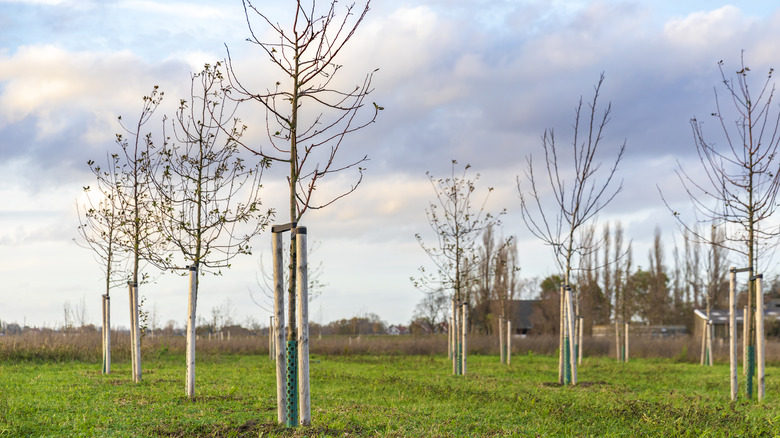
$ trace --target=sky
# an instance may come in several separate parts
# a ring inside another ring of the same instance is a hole
[[[434,242],[425,211],[435,194],[426,175],[447,176],[453,159],[479,173],[477,194],[494,187],[486,207],[493,212],[506,208],[500,232],[517,239],[522,277],[535,278],[556,273],[552,251],[535,240],[522,223],[516,178],[523,173],[527,156],[541,157],[541,135],[552,127],[561,143],[570,142],[575,107],[581,96],[589,100],[601,72],[606,76],[600,98],[613,106],[600,157],[608,163],[624,140],[627,149],[618,171],[624,190],[596,219],[598,226],[620,220],[633,243],[635,264],[645,266],[655,227],[661,230],[668,248],[681,239],[677,224],[659,196],[659,188],[675,210],[688,211],[690,203],[675,174],[679,167],[701,177],[689,120],[697,116],[715,144],[724,140],[715,120],[706,118],[715,110],[714,90],[721,82],[717,61],[723,60],[727,76],[739,70],[741,52],[758,85],[770,67],[780,66],[780,7],[770,1],[450,0],[373,0],[369,14],[340,58],[345,78],[359,78],[376,68],[371,99],[385,108],[375,123],[350,137],[343,146],[346,157],[368,155],[367,171],[357,191],[328,208],[307,214],[304,221],[314,250],[309,263],[321,265],[322,294],[310,306],[310,319],[321,323],[373,312],[389,323],[407,323],[422,295],[409,280],[421,266],[433,268],[414,236]],[[231,54],[235,67],[258,84],[273,84],[278,78],[258,48],[246,42],[248,31],[241,1],[67,0],[0,0],[0,320],[50,327],[62,325],[65,305],[84,307],[91,323],[99,324],[103,274],[90,252],[77,245],[77,203],[83,202],[82,187],[95,183],[86,161],[101,159],[115,147],[115,134],[122,131],[116,116],[130,121],[140,113],[141,99],[157,84],[167,95],[159,112],[171,114],[179,99],[187,96],[190,74]],[[229,304],[235,321],[268,323],[270,301],[263,295],[260,265],[270,260],[270,232],[253,240],[253,255],[237,259],[221,277],[203,277],[197,313],[208,320],[214,308]],[[156,280],[140,290],[160,326],[171,320],[181,327],[186,318],[187,279],[149,270]],[[272,169],[263,178],[262,204],[284,211],[284,173]],[[250,139],[261,139],[263,130],[261,108],[241,106]],[[112,319],[117,326],[128,326],[126,290],[112,290]],[[289,17],[289,1],[264,1],[257,6],[283,24]],[[350,182],[349,175],[321,188],[325,195]]]

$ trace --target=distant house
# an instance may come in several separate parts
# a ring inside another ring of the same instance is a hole
[[[391,325],[387,330],[387,334],[392,335],[404,335],[408,334],[408,328],[404,326],[400,325]]]
[[[512,334],[524,336],[532,333],[533,327],[532,318],[531,318],[537,303],[541,302],[538,300],[508,300],[507,312],[511,321]],[[498,302],[492,302],[491,306],[495,308],[499,307]]]
[[[710,320],[713,326],[713,338],[727,340],[728,338],[729,310],[710,310]],[[780,299],[771,299],[765,300],[764,307],[764,321],[770,321],[780,319]],[[706,310],[701,310],[697,309],[693,311],[697,317],[696,330],[700,335],[704,323],[707,319]],[[737,308],[735,316],[738,332],[741,332],[744,320],[744,309]]]

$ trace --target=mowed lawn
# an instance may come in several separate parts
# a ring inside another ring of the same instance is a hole
[[[468,376],[452,377],[450,363],[444,356],[313,356],[311,366],[312,426],[290,430],[276,425],[275,381],[273,364],[267,356],[203,355],[198,358],[195,401],[184,398],[184,356],[162,353],[145,358],[143,383],[130,383],[130,363],[114,364],[112,375],[101,375],[99,364],[78,362],[50,363],[0,363],[0,436],[254,436],[690,436],[780,436],[780,367],[767,366],[766,401],[728,401],[728,364],[706,368],[695,364],[639,359],[621,365],[608,358],[586,358],[580,369],[578,387],[558,387],[556,357],[532,355],[514,356],[510,366],[500,366],[498,356],[469,356]]]

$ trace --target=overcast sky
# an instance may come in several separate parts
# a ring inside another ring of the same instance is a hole
[[[327,209],[306,215],[310,239],[319,246],[310,261],[323,264],[321,281],[329,285],[310,307],[312,320],[327,321],[372,312],[391,323],[407,323],[421,295],[409,281],[420,265],[431,265],[413,237],[418,232],[430,238],[425,211],[434,194],[424,172],[445,177],[454,158],[480,174],[478,192],[494,187],[488,209],[507,209],[502,233],[518,238],[522,276],[544,276],[556,272],[551,251],[536,242],[521,222],[516,181],[528,155],[540,156],[543,130],[554,127],[560,143],[570,140],[575,105],[581,95],[588,99],[602,71],[607,76],[602,90],[602,102],[612,101],[613,117],[605,133],[603,156],[607,161],[625,139],[627,153],[618,171],[625,189],[597,219],[599,224],[620,219],[634,245],[635,264],[647,266],[647,249],[655,227],[661,228],[668,248],[680,236],[657,191],[659,186],[675,207],[685,212],[687,203],[674,172],[678,163],[696,175],[697,161],[689,120],[698,116],[715,143],[724,141],[714,122],[714,88],[721,82],[717,62],[723,59],[727,75],[737,71],[742,50],[758,84],[770,68],[780,66],[780,7],[769,1],[689,1],[377,0],[341,60],[345,76],[358,77],[378,67],[371,99],[386,108],[375,124],[350,138],[344,146],[348,155],[369,154],[368,170],[358,191]],[[240,0],[175,2],[147,0],[0,0],[0,320],[55,327],[63,323],[63,304],[84,302],[91,321],[98,325],[102,274],[91,253],[72,242],[77,235],[76,205],[84,187],[94,183],[85,161],[104,157],[120,129],[116,116],[131,120],[139,114],[141,99],[157,84],[165,91],[168,105],[186,96],[190,73],[224,58],[228,47],[237,66],[260,84],[273,84],[277,79],[256,47],[245,42],[248,32]],[[253,241],[254,255],[239,260],[221,277],[204,277],[199,298],[199,315],[208,318],[213,308],[229,300],[239,323],[251,318],[266,324],[270,312],[252,303],[250,292],[263,302],[257,279],[260,255],[270,258],[270,240],[267,233]],[[161,324],[173,319],[182,326],[186,315],[186,279],[167,274],[140,290]],[[264,179],[263,203],[283,211],[284,180],[272,171]],[[115,325],[127,325],[127,292],[115,289],[112,304]],[[257,5],[281,23],[287,18],[289,1],[264,1]],[[248,121],[260,112],[260,108],[241,108]],[[260,135],[264,127],[250,124],[248,135]]]

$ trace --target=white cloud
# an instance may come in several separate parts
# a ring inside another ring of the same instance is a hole
[[[727,5],[711,11],[700,11],[692,13],[685,17],[672,19],[667,22],[664,28],[664,35],[672,44],[684,46],[689,49],[708,49],[714,46],[722,46],[731,42],[737,37],[747,32],[756,25],[758,20],[745,17],[740,9],[731,5]]]

